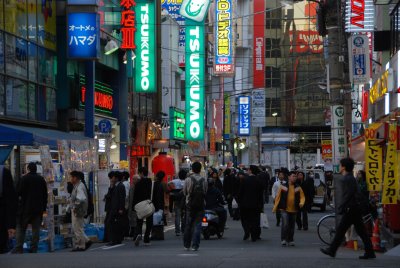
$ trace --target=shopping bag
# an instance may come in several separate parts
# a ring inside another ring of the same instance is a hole
[[[269,224],[267,216],[267,214],[263,213],[261,213],[260,218],[260,227],[267,229],[269,228]]]
[[[237,209],[238,208],[238,204],[234,198],[232,201],[232,209]]]

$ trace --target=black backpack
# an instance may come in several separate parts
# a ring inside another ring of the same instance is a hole
[[[188,205],[189,208],[194,211],[199,211],[204,210],[205,206],[205,190],[203,186],[205,179],[203,178],[199,179],[201,180],[196,180],[193,176],[191,178],[193,185],[192,191],[191,191],[189,200]]]

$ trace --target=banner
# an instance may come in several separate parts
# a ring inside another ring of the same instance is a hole
[[[370,56],[369,48],[370,48],[369,44],[369,40],[368,36],[364,34],[360,35],[353,35],[349,37],[348,42],[349,50],[348,48],[349,54],[349,59],[350,81],[354,84],[365,84],[369,82],[370,78],[370,61],[369,54]]]
[[[215,62],[214,71],[216,75],[223,74],[232,74],[234,71],[234,32],[232,22],[233,9],[233,5],[232,0],[216,0],[215,11],[216,11],[215,34]]]
[[[385,167],[384,182],[382,196],[382,204],[397,204],[397,200],[399,189],[398,167],[399,163],[398,163],[396,147],[397,145],[397,126],[394,124],[390,124],[389,129],[389,140],[387,148]]]
[[[246,96],[239,96],[239,130],[238,135],[241,136],[249,136],[250,134],[251,123],[250,116],[250,97]]]
[[[153,93],[157,92],[157,79],[156,56],[157,52],[156,47],[156,36],[155,5],[154,1],[140,0],[136,0],[135,13],[137,26],[136,24],[135,38],[136,46],[135,54],[136,52],[135,65],[135,91],[142,93]]]
[[[200,23],[192,21],[187,21],[186,28],[186,52],[185,56],[186,60],[185,80],[186,90],[186,99],[185,103],[186,107],[186,139],[192,141],[197,141],[204,140],[204,121],[205,105],[204,101],[205,61],[205,56],[204,23]]]
[[[253,72],[254,76],[253,81],[253,88],[264,88],[265,86],[265,41],[265,35],[264,37],[265,29],[265,0],[259,0],[257,1],[253,1],[254,5],[254,18],[253,29],[254,33],[253,44]]]
[[[382,187],[382,169],[383,171],[382,163],[383,161],[382,148],[379,144],[379,141],[375,139],[367,139],[365,146],[365,164],[366,178],[368,187],[368,191],[381,191]]]

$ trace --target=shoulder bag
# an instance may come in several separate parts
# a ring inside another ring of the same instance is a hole
[[[135,205],[135,210],[137,214],[138,219],[142,219],[146,218],[150,216],[154,213],[155,209],[155,208],[152,202],[154,185],[154,182],[152,182],[151,191],[151,195],[150,199],[144,200],[140,202]]]

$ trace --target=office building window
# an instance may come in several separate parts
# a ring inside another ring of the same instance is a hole
[[[266,98],[266,117],[281,117],[281,104],[280,99],[276,98]]]
[[[265,13],[266,15],[266,29],[281,29],[282,25],[282,9],[267,9]]]
[[[266,38],[266,40],[265,44],[266,50],[265,57],[268,58],[280,58],[281,56],[280,43],[280,39]]]
[[[37,95],[36,85],[34,84],[29,84],[28,91],[28,119],[35,120],[36,120],[36,102],[37,98],[36,93]]]
[[[6,80],[6,115],[14,117],[22,118],[26,119],[28,110],[27,99],[27,83],[21,80],[8,77]]]
[[[281,79],[280,72],[280,68],[278,68],[267,66],[265,70],[266,83],[266,87],[280,87],[281,85]]]
[[[27,77],[27,60],[28,56],[27,45],[27,41],[23,39],[7,34],[6,35],[5,49],[6,67],[6,73],[10,75],[17,76],[26,79]]]
[[[4,76],[0,75],[0,114],[2,117],[5,113],[5,93],[4,80]]]

